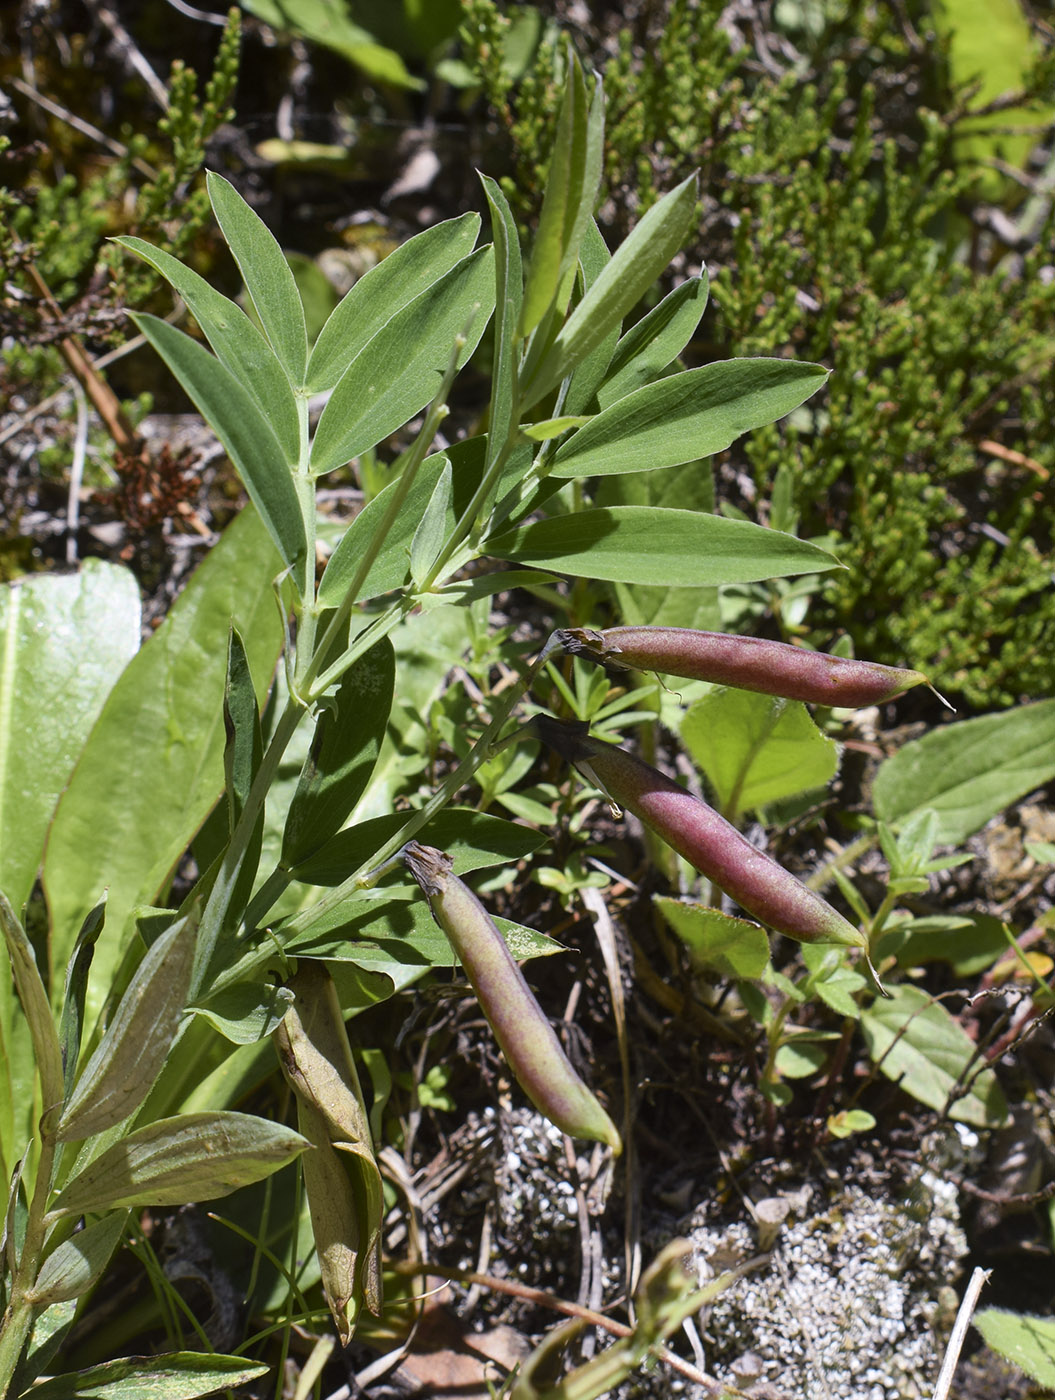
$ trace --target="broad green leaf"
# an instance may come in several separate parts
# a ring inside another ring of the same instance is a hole
[[[72,1299],[61,1303],[52,1304],[37,1313],[30,1336],[25,1357],[18,1371],[19,1381],[25,1386],[51,1368],[51,1363],[71,1328],[77,1309],[77,1301]]]
[[[60,1045],[44,984],[37,966],[35,953],[23,927],[4,895],[0,892],[0,923],[13,976],[14,985],[31,1034],[37,1070],[40,1080],[43,1112],[48,1112],[63,1103],[64,1083]]]
[[[391,643],[386,637],[369,650],[344,676],[334,695],[322,701],[314,738],[287,816],[282,845],[282,863],[289,868],[310,857],[340,830],[366,789],[378,757],[389,718],[395,681],[395,655]]]
[[[445,531],[451,531],[470,502],[481,479],[487,446],[487,439],[474,436],[426,459],[418,470],[399,515],[360,590],[360,598],[373,597],[401,586],[407,577],[412,541],[448,460],[453,466],[453,495],[445,519]],[[318,600],[321,607],[338,607],[353,578],[362,553],[385,517],[391,492],[398,484],[392,481],[357,515],[332,554],[319,586]],[[525,471],[531,460],[531,450],[524,446],[515,449],[506,465],[509,473],[516,474]]]
[[[785,798],[825,786],[834,776],[838,767],[838,746],[820,732],[802,703],[730,688],[717,688],[695,703],[687,713],[681,727],[682,738],[697,764],[704,771],[723,813],[734,822],[738,813],[756,809]]]
[[[611,261],[569,318],[523,391],[522,407],[530,407],[552,389],[619,325],[661,273],[685,240],[696,208],[696,175],[691,175],[652,207],[616,252]]]
[[[293,995],[287,987],[261,982],[238,982],[208,996],[202,1003],[188,1009],[208,1022],[228,1040],[237,1045],[251,1045],[262,1040],[273,1032],[289,1008]]]
[[[687,946],[693,963],[699,967],[713,970],[725,977],[754,980],[761,978],[769,958],[769,944],[765,931],[757,924],[744,919],[727,915],[715,908],[665,897],[654,897],[654,903],[670,927]]]
[[[828,1051],[822,1044],[796,1036],[793,1040],[781,1046],[775,1057],[775,1069],[781,1077],[790,1079],[809,1078],[821,1070],[828,1058]]]
[[[860,1016],[860,1006],[854,995],[869,987],[868,980],[849,964],[845,950],[819,945],[804,945],[801,950],[801,956],[810,974],[810,990],[840,1016],[856,1019]]]
[[[1049,782],[1055,774],[1055,698],[1011,710],[942,726],[905,746],[880,766],[872,791],[876,815],[887,824],[898,824],[920,808],[931,807],[939,816],[937,839],[942,844],[957,845],[1023,795]]]
[[[458,336],[465,336],[455,362],[462,367],[476,348],[494,308],[495,291],[492,246],[488,245],[471,254],[392,317],[356,356],[337,384],[320,419],[312,446],[311,465],[315,475],[332,471],[372,447],[406,423],[433,399],[449,366]]]
[[[291,468],[275,435],[247,388],[219,361],[193,339],[158,318],[144,313],[130,313],[135,323],[172,371],[224,446],[301,593],[306,596],[306,541],[305,526]]]
[[[618,582],[693,587],[751,581],[836,568],[839,561],[817,546],[750,523],[685,510],[629,506],[586,510],[522,526],[486,541],[487,553],[522,564],[532,564],[571,575]]]
[[[707,306],[709,281],[705,270],[702,276],[692,278],[678,286],[631,328],[619,341],[597,396],[602,410],[659,377],[681,352],[694,333]]]
[[[76,575],[42,574],[0,589],[0,747],[0,887],[16,911],[28,901],[42,858],[49,821],[108,693],[140,645],[140,591],[131,571],[90,558]]]
[[[994,1071],[984,1066],[984,1059],[979,1059],[978,1047],[944,1007],[920,987],[901,985],[890,988],[890,999],[877,1001],[861,1015],[861,1027],[871,1055],[886,1076],[899,1083],[906,1092],[937,1112],[948,1111],[951,1118],[981,1127],[999,1126],[1007,1117],[1007,1107]],[[949,1102],[954,1090],[957,1095],[965,1084],[970,1084],[967,1093]]]
[[[36,1305],[48,1305],[79,1297],[93,1285],[105,1269],[124,1231],[128,1212],[120,1209],[89,1225],[59,1245],[44,1262],[31,1291],[31,1301]]]
[[[164,621],[126,669],[106,703],[55,815],[44,866],[44,884],[52,917],[52,966],[64,969],[84,917],[108,887],[107,926],[97,945],[88,1002],[93,1012],[99,1008],[120,957],[125,921],[136,904],[152,901],[222,790],[224,737],[222,720],[228,632],[233,620],[244,640],[258,692],[262,695],[271,678],[283,637],[271,585],[279,561],[256,512],[247,509],[238,517],[196,571]]]
[[[598,193],[603,157],[604,100],[600,80],[596,82],[592,101],[588,102],[586,85],[578,59],[572,54],[569,61],[566,84],[545,185],[544,198],[525,286],[520,331],[522,338],[530,334],[555,303],[562,312],[566,307],[580,246]]]
[[[444,851],[454,859],[453,872],[458,874],[492,865],[516,862],[529,856],[545,842],[545,835],[495,816],[461,808],[449,808],[431,819],[414,838]],[[301,882],[325,886],[338,885],[364,863],[402,827],[409,814],[404,812],[376,817],[340,832],[312,856],[293,868],[292,875]]]
[[[1014,1313],[1000,1309],[986,1308],[976,1313],[972,1320],[989,1348],[1005,1358],[1036,1380],[1046,1389],[1055,1388],[1055,1319]]]
[[[179,260],[139,238],[122,237],[114,240],[156,268],[181,296],[218,358],[253,397],[259,410],[274,432],[288,463],[298,463],[300,452],[298,413],[295,398],[285,371],[264,336],[243,310]]]
[[[78,1141],[104,1132],[130,1115],[145,1099],[163,1065],[176,1034],[188,995],[197,923],[192,917],[180,919],[148,948],[100,1042],[78,1078],[56,1128],[58,1141]]]
[[[480,217],[473,212],[439,224],[408,240],[360,278],[333,311],[318,338],[309,361],[306,388],[313,394],[332,389],[362,349],[395,314],[435,283],[470,253],[480,230]]]
[[[485,468],[490,465],[503,445],[513,437],[518,418],[517,381],[519,352],[518,329],[523,301],[524,278],[518,230],[515,219],[500,186],[488,177],[481,175],[481,183],[489,206],[495,259],[496,293],[491,405],[489,415],[488,453]]]
[[[293,1130],[251,1115],[224,1111],[182,1115],[148,1124],[111,1145],[69,1181],[56,1198],[49,1214],[54,1217],[124,1205],[175,1205],[214,1199],[270,1175],[294,1159],[308,1144]]]
[[[304,382],[308,346],[304,312],[292,271],[277,241],[270,231],[229,182],[213,172],[207,174],[207,187],[214,214],[241,272],[242,278],[265,333],[291,384],[299,388]]]
[[[270,1367],[248,1362],[242,1357],[209,1353],[174,1352],[155,1357],[126,1357],[81,1371],[52,1377],[33,1387],[34,1400],[194,1400],[227,1389],[244,1385],[267,1374]]]
[[[785,416],[823,385],[829,374],[823,367],[793,360],[760,358],[726,360],[663,378],[624,396],[577,431],[557,450],[553,470],[556,477],[581,477],[671,467],[720,452],[742,434]]]

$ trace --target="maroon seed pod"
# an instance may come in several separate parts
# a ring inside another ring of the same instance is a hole
[[[452,859],[442,852],[412,841],[402,850],[403,857],[428,900],[433,914],[458,956],[503,1053],[518,1083],[538,1110],[569,1136],[596,1140],[609,1145],[617,1155],[622,1147],[619,1133],[601,1105],[574,1070],[548,1020],[528,986],[494,921],[466,885],[451,872]]]
[[[804,885],[768,855],[752,846],[743,835],[708,805],[628,751],[589,736],[586,724],[564,724],[543,715],[531,722],[536,733],[614,801],[629,810],[662,839],[751,914],[774,929],[800,941],[868,948],[868,938],[817,894]]]
[[[836,657],[780,642],[753,637],[674,628],[625,626],[603,630],[587,629],[559,630],[556,635],[561,645],[571,654],[616,667],[659,672],[833,707],[856,708],[883,703],[927,680],[921,673],[854,659]]]

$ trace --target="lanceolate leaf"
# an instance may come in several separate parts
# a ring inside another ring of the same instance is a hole
[[[460,808],[448,808],[436,816],[417,833],[418,840],[439,844],[454,858],[454,874],[525,858],[544,844],[544,835],[501,818]],[[365,821],[338,833],[318,851],[293,869],[294,878],[305,883],[336,886],[362,864],[401,828],[409,816],[405,812],[388,814]]]
[[[157,1121],[128,1135],[102,1152],[63,1188],[49,1213],[55,1217],[123,1205],[175,1205],[214,1199],[268,1176],[295,1158],[308,1145],[303,1137],[284,1126],[241,1113],[219,1111],[185,1115]]]
[[[140,644],[140,608],[138,584],[130,571],[91,558],[75,575],[43,574],[0,589],[0,744],[0,887],[16,911],[28,900],[43,854],[48,823],[107,695]]]
[[[219,359],[252,394],[258,407],[276,435],[288,463],[295,464],[299,458],[299,433],[297,407],[289,379],[265,337],[237,303],[227,298],[191,269],[169,254],[138,238],[122,237],[114,240],[155,267],[181,296]]]
[[[77,1372],[52,1377],[32,1387],[36,1400],[192,1400],[244,1385],[268,1373],[268,1366],[246,1362],[245,1358],[211,1353],[170,1352],[156,1357],[126,1357]]]
[[[837,559],[813,544],[750,523],[692,511],[654,507],[627,506],[586,510],[525,525],[487,541],[487,553],[523,564],[533,564],[571,575],[618,582],[687,587],[744,582],[838,568]]]
[[[658,378],[682,351],[694,333],[706,307],[708,299],[708,278],[705,271],[702,276],[691,278],[677,287],[630,329],[618,343],[606,377],[598,392],[598,400],[602,409]]]
[[[119,957],[126,918],[135,904],[151,901],[222,791],[224,734],[222,721],[227,639],[232,620],[243,638],[259,695],[267,688],[282,641],[281,626],[270,585],[279,565],[276,553],[255,511],[245,510],[203,561],[164,621],[127,668],[108,699],[57,810],[48,844],[43,877],[53,926],[51,954],[56,968],[64,969],[83,919],[108,886],[107,925],[97,945],[89,998],[90,1010],[97,1011]]]
[[[334,390],[320,420],[312,447],[311,466],[316,475],[332,471],[394,432],[430,402],[439,389],[459,335],[467,337],[456,361],[461,367],[476,348],[493,310],[495,297],[493,251],[490,245],[473,253],[389,320],[355,357]]]
[[[580,244],[597,196],[603,156],[603,95],[599,82],[589,107],[586,85],[578,59],[571,55],[562,106],[558,121],[539,222],[526,284],[520,330],[521,337],[531,333],[567,285],[569,293]]]
[[[696,176],[691,176],[664,197],[645,216],[612,257],[610,263],[570,317],[527,385],[523,387],[522,406],[526,408],[539,400],[594,349],[639,301],[681,246],[687,234],[696,207]]]
[[[48,1305],[78,1297],[89,1289],[103,1272],[125,1228],[127,1211],[119,1210],[89,1225],[59,1245],[45,1261],[33,1286],[31,1297],[35,1305]]]
[[[63,1102],[64,1086],[60,1045],[44,984],[37,966],[35,953],[23,927],[4,895],[0,892],[0,926],[19,999],[31,1034],[44,1111],[52,1110]]]
[[[718,453],[743,433],[777,420],[793,410],[824,383],[829,373],[821,366],[790,360],[758,358],[722,361],[661,379],[625,396],[581,428],[557,451],[553,472],[558,477],[591,476],[669,467]]]
[[[365,790],[377,760],[391,708],[395,677],[395,656],[391,642],[385,637],[367,652],[344,676],[334,696],[324,702],[317,721],[314,739],[287,816],[282,847],[282,863],[293,867],[319,850],[344,824]]]
[[[354,359],[379,329],[405,306],[442,277],[471,252],[480,228],[480,217],[473,212],[432,227],[408,240],[366,273],[354,285],[332,313],[314,345],[309,363],[306,388],[313,394],[333,388]]]
[[[193,960],[196,920],[187,917],[178,921],[150,946],[132,979],[102,1039],[80,1076],[55,1131],[59,1141],[78,1141],[103,1132],[125,1119],[144,1101],[164,1063],[182,1016],[188,991]]]
[[[523,297],[523,268],[516,221],[499,185],[487,177],[480,177],[490,210],[496,274],[495,344],[492,377],[492,395],[489,419],[488,466],[502,444],[509,439],[516,425],[517,411],[516,384],[518,364],[518,329]]]
[[[616,323],[591,352],[580,361],[571,377],[564,401],[564,412],[570,416],[585,413],[592,405],[597,389],[607,370],[618,343],[620,326]],[[580,271],[584,297],[611,261],[611,255],[595,221],[591,219],[587,225],[580,249]]]
[[[305,566],[306,544],[305,525],[290,466],[276,436],[247,388],[219,361],[188,336],[158,318],[142,313],[131,313],[136,324],[164,360],[221,441],[274,540],[302,596],[306,593]]]
[[[218,222],[239,267],[246,287],[271,346],[294,386],[302,386],[307,358],[307,335],[303,308],[292,272],[276,239],[229,182],[211,171],[207,177],[208,192]]]
[[[918,809],[933,808],[939,816],[937,839],[941,844],[958,844],[1017,799],[1055,777],[1055,700],[1049,699],[1009,711],[941,726],[904,747],[881,765],[872,791],[877,816],[887,824],[900,823]]]

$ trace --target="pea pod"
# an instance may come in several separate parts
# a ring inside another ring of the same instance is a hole
[[[531,722],[533,731],[617,803],[632,813],[747,911],[770,927],[800,941],[867,948],[867,937],[818,895],[810,890],[773,859],[750,844],[742,834],[711,807],[626,750],[590,736],[586,724],[560,722],[541,715]]]
[[[856,708],[884,703],[908,689],[928,681],[921,673],[865,661],[835,657],[785,643],[760,638],[667,627],[627,626],[601,630],[587,628],[559,630],[555,637],[568,653],[611,666],[664,673],[833,707]]]
[[[451,856],[413,841],[404,848],[402,856],[429,901],[433,915],[458,956],[515,1078],[536,1108],[565,1133],[606,1143],[618,1154],[621,1150],[620,1136],[609,1116],[575,1071],[493,920],[467,886],[451,872]]]

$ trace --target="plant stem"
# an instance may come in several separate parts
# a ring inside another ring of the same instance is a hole
[[[40,1157],[33,1194],[29,1207],[24,1241],[12,1282],[8,1308],[0,1327],[0,1400],[5,1400],[34,1321],[34,1308],[29,1295],[38,1273],[46,1235],[44,1219],[48,1195],[51,1189],[57,1143],[51,1132],[41,1131]]]

